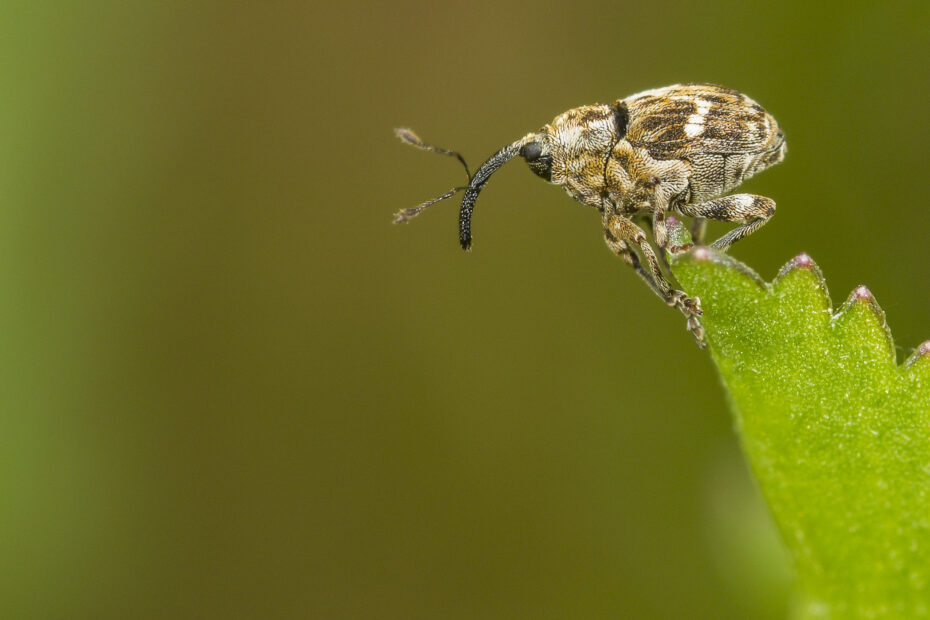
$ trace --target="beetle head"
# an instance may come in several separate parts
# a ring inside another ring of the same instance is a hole
[[[518,152],[524,159],[532,172],[547,181],[551,181],[553,160],[548,138],[548,133],[544,132],[536,134],[531,134],[524,139],[524,143]]]

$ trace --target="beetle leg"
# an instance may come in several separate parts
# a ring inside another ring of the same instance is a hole
[[[641,211],[632,216],[632,220],[634,224],[641,227],[647,234],[651,238],[656,239],[655,226],[654,218],[647,212]],[[656,255],[667,272],[671,269],[666,256],[666,252],[661,251]]]
[[[776,204],[771,198],[747,194],[736,194],[697,204],[683,204],[678,207],[683,214],[695,217],[742,223],[742,225],[730,231],[712,244],[713,248],[722,251],[726,251],[730,245],[756,231],[770,219],[775,212]]]
[[[672,301],[671,289],[660,268],[657,257],[648,242],[645,232],[628,218],[618,215],[608,215],[604,217],[605,238],[609,246],[612,246],[611,239],[617,240],[630,257],[634,256],[630,250],[629,244],[634,244],[639,247],[649,268],[648,271],[639,264],[637,259],[631,258],[625,262],[635,267],[639,266],[638,272],[661,298],[671,305],[675,305]]]
[[[656,256],[647,239],[645,232],[628,218],[614,214],[604,215],[604,236],[609,248],[632,267],[657,295],[669,305],[677,308],[686,316],[688,327],[701,347],[705,346],[703,340],[704,331],[698,316],[703,313],[700,307],[700,300],[695,297],[688,297],[684,291],[672,289],[661,270]],[[641,264],[638,257],[631,249],[629,244],[634,244],[639,247],[648,266],[648,270]]]
[[[665,299],[667,296],[662,287],[657,284],[652,274],[643,267],[637,255],[629,247],[626,242],[621,240],[614,236],[610,229],[605,227],[604,231],[605,241],[610,249],[627,264],[631,266],[635,271],[659,297]]]

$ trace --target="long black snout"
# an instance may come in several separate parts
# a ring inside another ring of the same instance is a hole
[[[460,210],[459,229],[460,244],[464,250],[469,250],[472,244],[471,229],[471,222],[475,203],[480,192],[484,187],[491,175],[507,162],[519,154],[523,139],[502,148],[488,159],[476,172],[465,191]]]

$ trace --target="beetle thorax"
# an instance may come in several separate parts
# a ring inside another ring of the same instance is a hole
[[[604,177],[607,186],[606,191],[612,205],[622,212],[634,212],[642,209],[651,210],[658,203],[664,205],[671,204],[685,196],[689,188],[690,166],[682,160],[655,160],[645,148],[633,146],[625,139],[621,139],[615,144],[607,161]]]
[[[605,195],[605,166],[611,151],[618,138],[614,111],[609,105],[590,105],[569,110],[541,129],[538,135],[544,137],[552,158],[551,182],[563,186],[569,195],[584,204],[599,207]]]

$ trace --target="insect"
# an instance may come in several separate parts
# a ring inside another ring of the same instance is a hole
[[[703,347],[703,330],[698,317],[702,313],[699,299],[671,287],[641,223],[651,230],[654,243],[661,251],[681,249],[668,247],[666,217],[673,213],[693,217],[692,236],[700,244],[708,218],[740,224],[712,243],[712,247],[725,252],[729,246],[763,226],[775,213],[775,202],[770,198],[749,194],[727,194],[751,176],[783,160],[786,150],[785,138],[775,119],[753,100],[737,91],[712,84],[681,84],[642,92],[608,104],[595,104],[568,110],[540,129],[498,150],[472,175],[461,153],[424,143],[411,129],[403,128],[394,131],[401,140],[416,147],[457,158],[464,165],[468,182],[416,207],[397,212],[395,222],[405,222],[430,206],[464,191],[459,218],[459,241],[464,250],[472,247],[471,222],[476,199],[494,172],[519,154],[533,173],[565,190],[572,198],[599,211],[605,240],[611,250],[634,269],[660,298],[686,315],[688,327]]]

